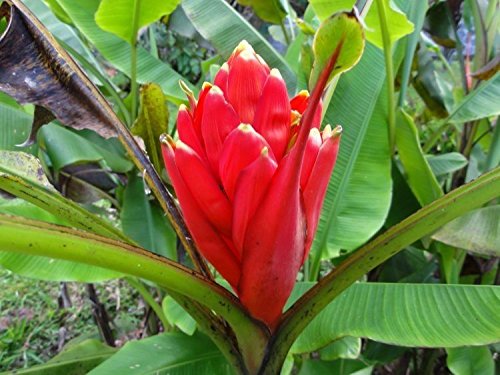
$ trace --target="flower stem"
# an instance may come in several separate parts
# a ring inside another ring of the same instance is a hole
[[[392,54],[392,43],[388,28],[388,23],[386,11],[383,0],[376,0],[376,5],[378,9],[379,19],[381,30],[383,43],[386,68],[386,74],[388,102],[388,127],[389,143],[391,155],[394,153],[395,142],[396,122],[395,106],[394,99],[395,95],[394,84],[394,74]]]
[[[130,84],[131,106],[131,117],[133,122],[137,118],[138,96],[137,73],[137,47],[135,43],[131,47],[131,68],[130,72],[131,72],[130,78],[131,82]]]
[[[141,0],[134,0],[133,11],[133,15],[132,34],[130,42],[131,47],[130,62],[130,74],[131,86],[130,90],[131,100],[131,113],[132,121],[134,121],[137,116],[138,98],[137,71],[137,39],[139,24],[139,17],[141,2]]]
[[[472,209],[479,207],[500,196],[500,167],[457,189],[456,189],[421,209],[356,251],[306,293],[286,312],[282,321],[272,338],[260,374],[274,374],[278,372],[291,346],[298,336],[311,321],[334,299],[364,275],[409,245],[421,238],[430,234],[446,223],[462,215]]]
[[[287,33],[285,24],[283,19],[280,24],[281,28],[283,34],[287,45],[290,45],[290,38]]]
[[[259,367],[268,339],[268,333],[265,327],[251,318],[235,296],[217,284],[208,280],[197,272],[137,247],[90,233],[33,220],[0,214],[0,249],[19,254],[33,255],[76,262],[104,268],[153,282],[171,292],[187,297],[193,308],[200,318],[213,319],[205,314],[212,311],[224,318],[233,330],[240,353],[232,351],[225,353],[226,357],[243,356],[246,366]],[[220,336],[219,327],[210,324],[209,334]],[[198,304],[209,308],[208,310],[195,308]],[[226,340],[231,340],[232,334],[226,333]],[[227,326],[224,332],[228,332]]]

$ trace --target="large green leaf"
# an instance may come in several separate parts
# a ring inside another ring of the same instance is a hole
[[[267,356],[269,360],[265,365],[269,371],[275,371],[283,362],[289,350],[304,330],[332,301],[336,301],[349,287],[353,285],[365,275],[397,253],[425,236],[429,235],[450,221],[460,216],[465,212],[483,205],[499,196],[500,192],[500,167],[482,175],[475,180],[452,191],[416,212],[391,228],[347,257],[342,261],[315,286],[302,296],[300,300],[287,310],[278,330],[274,334],[275,338]],[[472,314],[483,312],[483,306],[473,306],[478,309]],[[329,317],[336,321],[340,318],[337,313]],[[496,320],[492,326],[500,328],[497,315]],[[480,322],[482,317],[474,316],[475,322]],[[476,344],[471,335],[469,344]],[[384,320],[386,316],[379,316],[379,320]],[[500,302],[497,296],[496,305]],[[377,301],[382,301],[379,295]],[[423,314],[428,314],[427,309]],[[347,322],[351,317],[346,317]],[[484,329],[482,333],[487,335]],[[496,336],[499,332],[493,332]]]
[[[107,346],[95,339],[89,339],[76,344],[70,343],[56,356],[44,364],[25,369],[16,370],[15,374],[38,375],[84,375],[114,354],[118,349]]]
[[[37,138],[41,148],[45,150],[49,156],[53,167],[58,170],[66,166],[78,163],[95,162],[99,161],[103,159],[102,155],[89,143],[84,141],[76,134],[69,130],[54,124],[48,124],[39,130]]]
[[[232,374],[232,370],[222,354],[208,338],[200,333],[190,336],[179,333],[166,333],[138,341],[128,342],[119,352],[96,368],[87,375],[107,375],[111,374],[132,375],[168,374],[172,375],[181,374]]]
[[[140,176],[132,175],[129,180],[123,196],[123,203],[120,215],[122,226],[124,233],[134,240],[143,247],[155,253],[175,260],[177,258],[176,253],[176,237],[174,232],[163,213],[160,207],[153,203],[145,193],[145,185],[143,180]]]
[[[46,151],[51,161],[53,167],[58,170],[68,165],[96,161],[103,161],[104,165],[115,172],[124,173],[129,171],[133,168],[133,164],[118,150],[114,151],[112,140],[99,141],[95,138],[99,135],[84,130],[80,133],[75,132],[64,127],[52,123],[43,127],[38,133],[38,138],[40,146]],[[90,138],[89,140],[85,136]]]
[[[130,45],[116,36],[99,28],[95,22],[94,15],[100,2],[84,0],[57,0],[64,10],[72,20],[75,26],[99,51],[108,60],[118,69],[126,74],[130,75]],[[137,78],[140,83],[156,82],[161,86],[169,99],[177,102],[185,101],[185,95],[179,87],[178,82],[182,77],[166,64],[151,55],[144,48],[138,48],[138,55]]]
[[[343,125],[344,129],[337,161],[325,199],[318,229],[313,246],[313,252],[327,250],[327,256],[334,256],[338,254],[339,249],[352,250],[366,241],[381,228],[387,215],[390,205],[392,192],[391,169],[391,160],[388,143],[387,116],[387,93],[385,81],[385,64],[382,51],[368,43],[360,62],[350,71],[341,77],[325,115],[326,123]],[[395,70],[399,65],[404,44],[395,49]],[[412,5],[399,0],[398,5],[408,7]]]
[[[260,54],[271,67],[279,69],[287,84],[289,93],[294,93],[296,83],[296,79],[294,73],[283,58],[264,38],[260,33],[256,30],[238,13],[224,0],[212,0],[208,2],[204,0],[183,0],[182,6],[186,14],[203,37],[210,41],[217,50],[224,58],[228,58],[236,46],[244,39],[252,45],[256,52]]]
[[[340,249],[352,250],[367,240],[381,227],[389,209],[391,193],[390,159],[386,123],[386,99],[384,85],[384,62],[382,52],[371,45],[367,45],[363,57],[353,70],[341,77],[325,117],[325,122],[332,124],[340,124],[344,128],[338,157],[323,206],[323,210],[314,244],[316,251],[327,247],[331,256]]]
[[[335,340],[345,336],[364,337],[377,341],[401,346],[420,347],[457,347],[467,345],[481,345],[496,342],[500,336],[500,287],[495,286],[425,284],[405,284],[359,283],[353,285],[324,309],[301,334],[295,343],[292,350],[296,353],[310,352],[322,347]],[[311,285],[298,284],[292,296],[296,298]]]
[[[408,180],[408,184],[419,202],[423,206],[430,203],[444,194],[428,162],[424,156],[421,146],[417,128],[409,115],[405,113],[403,109],[399,109],[397,113],[396,142],[398,149],[398,154],[403,165]]]
[[[432,236],[432,238],[452,246],[480,254],[499,257],[500,255],[500,205],[495,205],[478,209],[468,213],[452,221],[444,226]]]
[[[500,73],[497,73],[493,78],[485,82],[480,86],[462,99],[453,110],[448,119],[449,122],[456,123],[462,123],[492,116],[496,116],[500,114],[500,107],[499,103],[500,93]]]
[[[138,30],[157,20],[162,16],[172,13],[181,0],[150,0],[146,1],[136,0],[102,0],[95,15],[96,22],[101,28],[118,36],[129,43],[135,43]]]

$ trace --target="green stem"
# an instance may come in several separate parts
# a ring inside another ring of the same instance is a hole
[[[131,109],[131,116],[133,122],[137,116],[138,98],[138,94],[137,73],[137,46],[134,42],[131,47],[131,74],[130,78],[131,82],[130,81]]]
[[[323,106],[321,118],[321,123],[323,120],[328,110],[329,106],[329,105],[333,97],[333,96],[341,75],[336,75],[331,81],[328,85],[325,93],[323,97]]]
[[[393,154],[395,145],[396,119],[395,106],[394,100],[395,96],[394,83],[394,74],[392,54],[392,43],[389,31],[386,11],[383,0],[376,0],[376,5],[378,9],[379,19],[382,35],[386,68],[387,93],[388,97],[388,128],[390,152]]]
[[[38,184],[0,165],[0,189],[27,201],[65,220],[75,227],[117,240],[129,243],[133,245],[132,240],[106,220],[87,211],[83,207],[64,197],[56,191],[51,191],[45,187]]]
[[[312,281],[316,281],[319,276],[320,267],[321,263],[321,257],[323,252],[326,247],[328,233],[326,232],[321,239],[320,244],[317,248],[317,250],[311,253],[312,260],[309,267],[308,280]],[[323,110],[322,114],[321,121],[323,121],[327,111],[337,85],[341,75],[337,75],[337,76],[333,78],[328,87],[323,97]],[[367,0],[361,12],[360,17],[365,18],[374,0]],[[329,224],[326,226],[329,227],[331,219],[334,215],[331,213],[328,220]]]
[[[313,319],[335,298],[364,275],[409,245],[421,238],[432,233],[443,225],[470,210],[481,206],[491,200],[500,196],[500,167],[457,189],[421,209],[370,242],[355,252],[297,301],[285,314],[281,323],[271,340],[260,374],[274,374],[278,372],[291,346],[298,336]]]
[[[471,124],[471,129],[468,135],[467,141],[463,149],[463,155],[467,158],[469,158],[471,152],[473,147],[477,131],[478,131],[480,122],[479,120],[475,121]],[[464,127],[466,126],[465,124]]]
[[[446,3],[446,10],[447,16],[452,27],[453,34],[456,42],[456,48],[457,58],[460,65],[462,87],[466,95],[469,92],[467,82],[466,72],[465,65],[465,58],[463,52],[463,46],[460,40],[453,17],[453,16],[448,3]]]
[[[453,81],[454,85],[459,85],[460,83],[457,78],[452,68],[439,47],[438,47],[434,49],[434,51],[440,60]]]
[[[325,242],[324,245],[319,247],[318,248],[316,253],[314,254],[313,259],[310,265],[310,269],[308,282],[309,281],[316,281],[319,277],[320,268],[321,264],[321,257],[326,247]]]
[[[247,368],[239,350],[238,344],[234,342],[233,338],[234,334],[230,330],[224,323],[224,321],[207,309],[184,296],[171,291],[170,294],[192,317],[197,323],[201,331],[205,332],[212,340],[224,355],[228,361],[233,367],[237,374],[247,374],[248,372]]]
[[[132,277],[126,277],[125,279],[131,286],[137,290],[147,304],[152,308],[154,312],[160,320],[166,332],[170,328],[170,324],[165,315],[161,306],[157,303],[155,299],[147,289],[141,282],[141,281]]]
[[[475,0],[470,0],[469,4],[472,11],[472,17],[474,22],[475,34],[475,51],[473,59],[473,64],[472,71],[476,71],[486,64],[488,61],[488,57],[489,53],[487,32],[486,27],[481,10],[477,1]]]
[[[130,41],[131,49],[130,62],[131,60],[130,73],[131,87],[130,91],[131,99],[131,112],[132,122],[136,119],[137,115],[138,99],[137,70],[137,38],[139,26],[139,16],[140,10],[141,0],[134,0],[133,13],[132,32],[132,36]]]
[[[281,28],[283,34],[287,45],[290,45],[290,38],[287,33],[285,23],[284,25],[284,20],[281,20],[280,24]]]
[[[150,25],[148,29],[149,38],[150,48],[150,54],[154,56],[155,58],[159,58],[158,51],[157,43],[156,41],[155,32],[153,28],[153,25]]]
[[[291,14],[290,10],[291,8],[290,4],[288,0],[287,0],[285,1],[284,1],[286,9],[287,15],[288,15],[287,18],[289,24],[291,37],[292,40],[295,40],[295,35],[294,26],[293,22],[291,18]]]
[[[420,36],[420,34],[425,18],[426,11],[428,7],[428,3],[425,1],[419,1],[413,2],[407,18],[414,20],[415,28],[411,35],[407,38],[407,42],[404,60],[401,77],[400,92],[398,100],[398,107],[403,107],[405,102],[409,82],[415,53]]]
[[[235,296],[217,284],[208,280],[197,272],[137,247],[89,233],[32,220],[0,214],[0,248],[10,252],[61,259],[105,268],[154,282],[165,289],[185,296],[212,310],[226,320],[233,329],[238,341],[238,346],[248,366],[256,366],[256,362],[260,363],[268,338],[267,330],[260,324],[251,318]],[[236,353],[226,353],[226,355],[240,355]]]

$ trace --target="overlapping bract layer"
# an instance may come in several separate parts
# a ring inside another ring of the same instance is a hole
[[[163,152],[167,170],[176,192],[186,223],[203,255],[231,285],[253,317],[263,321],[271,328],[275,327],[295,282],[296,276],[308,253],[318,223],[321,207],[338,152],[340,129],[331,130],[329,125],[320,133],[321,103],[315,108],[308,108],[309,95],[305,90],[289,101],[285,83],[278,71],[269,67],[247,42],[242,42],[216,75],[214,85],[205,83],[197,101],[190,97],[190,107],[180,106],[177,123],[179,140],[175,142],[171,139],[163,143]],[[308,125],[300,120],[305,111],[314,111],[313,120]],[[308,136],[299,137],[299,132],[308,132]],[[305,138],[303,146],[296,142]]]

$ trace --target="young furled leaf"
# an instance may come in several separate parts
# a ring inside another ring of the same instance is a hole
[[[329,81],[335,76],[352,68],[359,60],[363,52],[365,43],[363,29],[361,24],[353,13],[338,13],[327,19],[320,25],[313,42],[313,48],[315,59],[310,77],[309,86],[311,88],[315,86],[319,77],[329,62],[332,55],[337,54],[335,65],[329,78]]]

